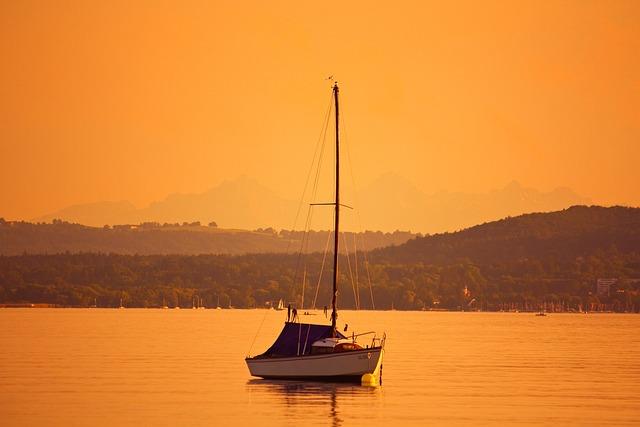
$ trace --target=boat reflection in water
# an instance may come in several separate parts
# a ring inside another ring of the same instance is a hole
[[[260,405],[267,404],[274,408],[282,408],[291,425],[299,425],[310,419],[330,417],[333,426],[340,426],[345,420],[349,420],[355,413],[371,413],[371,408],[376,406],[380,401],[382,391],[381,387],[376,386],[364,387],[359,385],[340,383],[314,382],[301,382],[285,380],[274,380],[252,379],[247,381],[247,389],[252,401],[260,401]]]

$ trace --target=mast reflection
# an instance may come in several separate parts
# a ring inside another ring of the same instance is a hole
[[[295,419],[296,415],[303,417],[310,411],[315,412],[321,411],[326,413],[332,421],[332,426],[336,427],[341,426],[348,415],[340,411],[340,406],[348,402],[350,406],[357,406],[368,407],[373,403],[371,399],[378,400],[381,394],[381,387],[369,387],[351,384],[312,382],[282,381],[258,379],[252,379],[247,382],[247,388],[254,396],[262,394],[277,398],[284,403],[287,416]]]

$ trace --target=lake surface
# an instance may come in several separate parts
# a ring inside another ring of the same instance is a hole
[[[364,312],[341,311],[339,324],[345,321],[357,332],[375,330],[388,332],[382,387],[268,381],[250,378],[243,359],[262,324],[250,354],[255,355],[267,348],[279,333],[287,313],[264,310],[41,309],[0,309],[0,419],[2,425],[111,425],[115,424],[174,425],[248,425],[273,426],[426,425],[638,425],[640,421],[640,316],[617,314],[553,314],[541,318],[529,313]],[[325,321],[323,314],[302,318]]]

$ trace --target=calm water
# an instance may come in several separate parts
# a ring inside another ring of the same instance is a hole
[[[266,425],[395,425],[418,424],[445,425],[638,425],[640,416],[640,315],[553,314],[543,318],[532,314],[411,312],[341,312],[341,319],[357,331],[386,330],[388,337],[382,388],[251,380],[243,360],[262,321],[261,334],[254,343],[252,355],[266,348],[277,335],[285,315],[280,312],[261,310],[160,310],[0,309],[0,423],[4,425],[65,424],[131,424],[198,425],[203,424]],[[304,319],[325,319],[319,316]]]

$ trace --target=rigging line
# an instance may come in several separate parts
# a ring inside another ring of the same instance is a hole
[[[310,207],[309,205],[307,215],[305,222],[304,231],[300,252],[301,255],[305,255],[307,254],[310,236],[308,232],[311,223],[311,219],[313,214],[311,205]]]
[[[307,326],[307,332],[303,348],[303,352],[302,354],[304,355],[306,351],[307,344],[309,339],[310,327],[312,326],[308,325]]]
[[[301,252],[306,256],[309,252],[309,247],[311,240],[311,226],[314,214],[313,204],[309,204],[307,219],[306,221],[304,230],[304,237],[302,243]],[[317,192],[317,188],[314,188],[313,194],[315,199]],[[296,273],[296,279],[297,277],[297,271]],[[298,268],[299,271],[299,265]]]
[[[354,297],[354,302],[356,310],[359,310],[359,307],[357,299],[353,272],[351,266],[351,264],[347,242],[345,235],[345,233],[342,233],[342,238],[346,254],[349,273],[351,281]]]
[[[365,269],[366,270],[369,287],[371,300],[372,310],[375,310],[375,305],[373,293],[372,288],[372,284],[370,276],[369,265],[369,263],[367,257],[367,252],[365,249],[364,253]]]
[[[300,250],[298,254],[298,259],[294,275],[293,286],[297,281],[298,276],[300,269],[300,265],[303,264],[306,266],[306,256],[308,253],[309,244],[311,236],[310,229],[311,221],[313,214],[313,210],[311,204],[308,208],[308,212],[304,230],[303,234],[303,238],[301,242],[301,246]]]
[[[332,97],[326,118],[322,136],[322,142],[318,156],[317,166],[310,196],[310,201],[313,202],[316,200],[324,156],[329,123],[330,114],[333,108],[334,97]],[[310,231],[313,214],[312,204],[309,208],[302,239],[298,261],[294,275],[294,286],[297,280],[300,269],[300,264],[303,254],[308,248],[310,236]]]
[[[354,188],[354,203],[355,207],[359,207],[357,187],[355,179],[355,175],[353,172],[353,163],[350,154],[350,148],[345,116],[344,111],[342,115],[343,138],[345,149],[347,156],[347,163],[349,164],[351,177]],[[362,225],[362,219],[360,213],[360,209],[356,209],[356,216],[361,235],[366,274],[370,292],[372,309],[375,310],[375,305],[372,288],[372,284],[370,276],[369,265],[367,254],[368,252],[364,240],[365,236]],[[345,110],[343,106],[343,111]]]
[[[313,204],[309,204],[308,211],[307,219],[305,225],[305,233],[304,231],[305,236],[303,246],[304,246],[302,250],[306,256],[309,252],[309,247],[311,240],[311,226],[314,214]],[[306,266],[306,261],[305,264]]]
[[[357,294],[357,300],[358,308],[360,305],[360,298],[359,283],[358,262],[357,241],[356,233],[352,233],[353,238],[354,252],[355,274],[355,278]]]
[[[333,103],[333,96],[329,96],[329,107],[327,107],[327,112],[322,127],[318,136],[318,141],[316,141],[316,146],[313,152],[313,157],[309,166],[309,170],[307,173],[307,178],[304,183],[304,185],[296,213],[296,217],[293,223],[292,233],[290,234],[289,241],[287,245],[287,249],[285,253],[289,253],[289,248],[293,240],[293,232],[296,228],[304,200],[304,195],[306,194],[309,183],[309,179],[313,170],[313,165],[315,164],[318,153],[318,149],[320,148],[320,141],[324,139],[323,135],[326,135],[327,131],[326,130],[329,125],[329,119],[331,116],[331,110]],[[323,141],[322,147],[324,147],[324,143]]]
[[[322,142],[321,151],[319,154],[318,163],[311,193],[310,198],[311,203],[316,201],[319,182],[319,180],[321,173],[325,150],[326,140],[328,129],[328,123],[324,130],[324,133]]]
[[[285,254],[288,253],[291,244],[293,239],[293,232],[295,230],[304,199],[308,186],[309,180],[311,176],[318,152],[320,145],[321,140],[324,140],[323,135],[326,136],[326,130],[329,121],[332,108],[333,99],[333,95],[331,93],[329,105],[326,113],[324,122],[317,140],[311,164],[309,168],[298,207],[297,210],[292,230]],[[322,146],[324,147],[324,142]]]
[[[316,200],[319,186],[319,182],[322,168],[325,150],[328,128],[329,127],[328,122],[329,116],[332,109],[333,104],[331,104],[328,112],[327,121],[325,124],[323,137],[322,138],[322,143],[318,159],[317,167],[311,192],[310,197],[311,206]],[[310,230],[312,215],[313,217],[313,210],[311,210],[311,216],[307,225],[306,225]],[[332,100],[333,103],[333,97]]]
[[[319,155],[318,160],[316,172],[313,183],[310,196],[310,202],[316,201],[319,184],[319,180],[321,173],[325,150],[327,133],[328,131],[328,115],[327,117],[327,121],[325,124],[324,132],[322,140],[322,144]],[[312,204],[310,204],[309,216],[305,225],[305,232],[310,231],[311,221],[313,217],[313,213]],[[331,112],[332,108],[330,108],[329,113]]]
[[[355,175],[353,169],[353,164],[352,159],[350,153],[350,140],[348,136],[345,114],[342,114],[343,118],[342,122],[343,130],[343,138],[346,155],[349,166],[350,175],[353,187],[353,202],[355,207],[357,222],[361,232],[363,232],[362,221],[360,213],[360,206],[358,194],[358,187],[355,179]]]
[[[250,347],[248,351],[247,356],[248,358],[251,354],[251,351],[257,337],[263,325],[267,315],[269,312],[269,310],[265,310],[265,313],[257,331],[251,343]]]
[[[346,110],[343,104],[342,111],[343,109],[341,125],[342,123],[342,132],[343,136],[342,139],[345,153],[346,151],[347,162],[349,165],[350,175],[353,187],[354,206],[358,208],[360,207],[358,199],[357,187],[355,179],[355,175],[353,171],[353,162],[350,153],[350,140],[347,129],[346,117],[347,115],[345,114]]]
[[[324,157],[327,133],[329,128],[329,121],[331,112],[333,109],[334,102],[333,93],[330,100],[330,101],[328,110],[321,136],[322,136],[322,143],[318,158],[318,163],[314,180],[311,196],[311,202],[314,202],[317,195],[318,183],[322,165],[322,160]]]
[[[329,243],[331,239],[331,233],[327,233],[327,239],[324,252],[320,270],[315,294],[312,305],[313,309],[316,309],[317,298],[324,268],[329,246]]]
[[[311,207],[308,208],[307,218],[305,224],[305,230],[303,233],[296,263],[296,267],[294,272],[293,283],[294,288],[297,281],[298,273],[300,266],[302,261],[303,253],[305,245],[305,240],[308,239],[308,233],[306,232],[306,228],[309,222],[309,219]]]
[[[316,174],[310,196],[311,201],[315,201],[317,194],[317,190],[322,163],[324,157],[329,118],[333,103],[333,98],[331,98],[330,104],[323,131],[322,138],[322,142],[318,157]],[[304,230],[297,262],[293,281],[294,287],[297,280],[305,244],[306,244],[308,248],[309,232],[313,215],[313,211],[311,206],[309,206],[307,217],[305,224]]]
[[[323,254],[320,271],[318,277],[316,288],[314,295],[312,306],[313,309],[316,309],[316,305],[319,292],[319,289],[321,282],[325,264],[326,264],[326,260],[328,252],[329,245],[331,238],[331,233],[327,232],[327,238]]]

